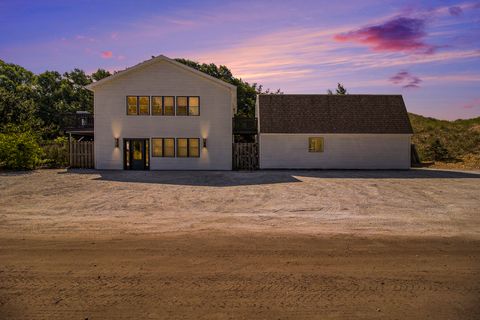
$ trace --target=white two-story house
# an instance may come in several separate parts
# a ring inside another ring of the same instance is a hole
[[[95,169],[172,170],[232,170],[232,118],[236,111],[236,87],[161,55],[91,84],[87,88],[94,92],[94,103]]]

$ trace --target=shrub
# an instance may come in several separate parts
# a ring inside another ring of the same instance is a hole
[[[51,168],[60,168],[68,166],[69,159],[68,148],[68,139],[65,137],[58,137],[50,142],[42,146],[45,154],[44,161],[47,166]]]
[[[34,169],[42,163],[43,150],[40,147],[37,141],[37,136],[30,131],[24,131],[13,130],[1,133],[0,134],[0,167],[8,169]]]
[[[442,144],[439,139],[437,139],[432,143],[430,144],[427,151],[432,159],[436,161],[440,160],[444,160],[449,158],[449,153],[447,149]]]

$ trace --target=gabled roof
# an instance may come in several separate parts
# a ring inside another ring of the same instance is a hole
[[[286,94],[282,95],[259,95],[259,111],[260,133],[351,133],[366,134],[370,133],[377,134],[412,134],[413,132],[405,105],[401,95],[357,95],[353,94],[345,95],[295,95]]]
[[[232,89],[236,89],[236,86],[233,85],[221,80],[204,73],[167,57],[163,55],[159,55],[150,59],[133,66],[129,67],[124,70],[117,72],[110,76],[100,80],[92,83],[86,86],[87,89],[94,91],[94,88],[108,82],[113,81],[119,77],[123,76],[141,68],[155,63],[161,61],[165,61],[170,63],[178,67],[193,73],[201,77],[205,78],[225,87]]]

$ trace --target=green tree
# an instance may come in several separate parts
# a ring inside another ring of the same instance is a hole
[[[1,60],[0,62],[0,131],[8,124],[39,129],[41,124],[38,120],[36,116],[35,91],[35,75],[31,72],[15,64],[8,64]]]
[[[98,81],[111,75],[112,74],[108,71],[103,69],[98,69],[97,71],[91,74],[91,78],[96,81]]]

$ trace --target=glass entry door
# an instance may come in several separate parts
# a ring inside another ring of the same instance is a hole
[[[149,170],[149,139],[124,139],[124,165],[125,169],[130,170]]]

